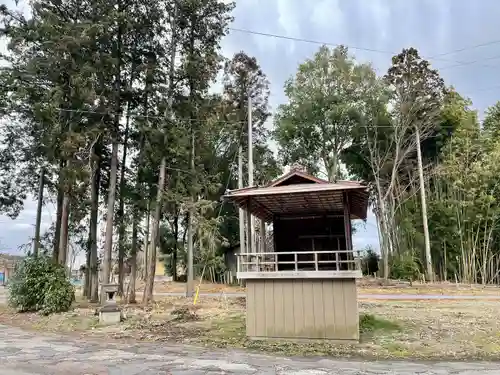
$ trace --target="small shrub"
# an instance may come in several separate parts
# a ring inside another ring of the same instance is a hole
[[[377,317],[371,314],[361,314],[359,318],[360,333],[373,333],[377,331],[395,331],[400,329],[399,324],[383,319]]]
[[[418,280],[420,273],[419,265],[414,257],[410,255],[403,255],[392,259],[392,263],[390,267],[390,275],[391,279],[407,280],[411,282],[415,280]]]
[[[171,314],[173,318],[172,321],[183,322],[195,321],[199,320],[199,319],[198,315],[194,312],[189,310],[189,308],[185,307],[179,307],[179,308],[172,310]]]
[[[378,254],[371,248],[367,248],[363,256],[362,261],[362,269],[363,275],[367,275],[371,276],[375,274],[379,271],[379,264],[380,258]]]
[[[33,312],[38,311],[44,314],[49,314],[68,311],[75,299],[75,293],[74,289],[66,275],[64,267],[58,264],[54,264],[50,256],[41,255],[36,258],[30,256],[25,258],[16,269],[10,280],[9,289],[9,305],[21,312]]]

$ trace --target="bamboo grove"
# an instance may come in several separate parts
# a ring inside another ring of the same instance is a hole
[[[126,275],[130,275],[128,299],[135,302],[136,278],[145,280],[144,301],[152,299],[156,259],[161,254],[170,275],[179,280],[178,270],[187,269],[187,245],[194,248],[194,272],[199,276],[205,267],[213,281],[220,281],[225,269],[223,252],[239,243],[238,212],[220,201],[225,190],[238,187],[236,160],[240,146],[246,151],[248,98],[252,101],[255,184],[262,184],[281,174],[283,165],[298,163],[333,182],[347,177],[365,180],[371,191],[371,206],[377,218],[381,255],[380,273],[385,277],[426,277],[467,282],[497,283],[500,263],[499,188],[496,179],[500,165],[500,105],[489,108],[482,122],[469,100],[447,85],[418,51],[411,47],[394,56],[385,75],[377,76],[370,64],[358,63],[345,47],[319,49],[284,85],[287,102],[279,107],[272,118],[269,103],[269,81],[256,59],[243,51],[225,58],[220,43],[229,32],[233,3],[217,0],[111,0],[30,1],[30,16],[0,5],[2,37],[9,43],[0,68],[0,137],[0,212],[15,219],[20,213],[28,196],[37,196],[43,186],[42,204],[55,206],[56,218],[48,230],[35,236],[33,251],[51,254],[55,262],[67,264],[76,247],[86,251],[86,294],[90,300],[98,300],[99,269],[106,281],[115,273],[123,295]]]

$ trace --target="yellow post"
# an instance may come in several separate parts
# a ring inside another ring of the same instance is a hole
[[[193,305],[196,305],[198,299],[200,286],[199,284],[197,288],[196,287],[196,292],[194,298]]]
[[[201,276],[200,281],[196,289],[195,296],[194,295],[193,305],[196,305],[199,295],[199,292],[200,288],[203,278],[206,266],[206,263],[203,268]]]

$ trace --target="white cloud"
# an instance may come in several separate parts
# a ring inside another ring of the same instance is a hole
[[[34,224],[25,223],[19,222],[14,222],[11,228],[13,229],[11,230],[21,230],[30,229],[34,229]]]
[[[434,41],[435,46],[437,51],[442,51],[446,49],[450,34],[450,25],[452,21],[452,14],[449,8],[449,6],[446,2],[430,0],[425,0],[429,5],[434,7],[436,11],[436,16],[437,20],[436,25],[436,37]]]
[[[322,0],[316,2],[311,15],[310,20],[313,26],[320,29],[336,30],[336,38],[342,37],[337,33],[341,33],[345,25],[345,21],[343,12],[340,6],[340,0]]]
[[[389,20],[390,16],[390,4],[385,0],[371,0],[366,3],[366,7],[374,24],[376,33],[374,36],[378,36],[378,40],[377,47],[383,44],[388,37],[389,32],[388,27],[390,24]]]
[[[304,11],[304,7],[297,4],[295,0],[275,0],[277,7],[279,15],[278,22],[281,28],[286,36],[300,38],[301,36],[301,31],[299,19],[297,12]],[[292,41],[288,41],[288,53],[292,54],[296,48],[296,42]]]

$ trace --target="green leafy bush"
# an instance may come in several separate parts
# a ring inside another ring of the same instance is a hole
[[[409,255],[402,255],[393,258],[391,263],[390,270],[390,278],[395,279],[413,281],[418,279],[420,275],[420,268],[416,260],[413,256]]]
[[[21,312],[36,311],[46,314],[68,311],[75,299],[75,293],[74,289],[66,275],[64,267],[58,264],[54,264],[51,257],[43,255],[36,258],[29,256],[19,263],[10,280],[9,287],[9,305]]]
[[[385,331],[387,332],[400,330],[401,327],[398,323],[377,317],[371,314],[360,314],[359,320],[360,330],[361,333],[372,333],[378,331]]]
[[[366,275],[371,276],[375,274],[379,271],[379,263],[380,259],[379,255],[371,248],[369,246],[365,251],[362,260],[362,269],[363,275]]]

